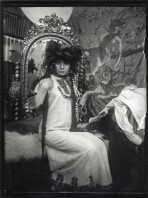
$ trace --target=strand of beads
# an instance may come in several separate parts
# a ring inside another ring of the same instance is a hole
[[[13,83],[13,87],[12,89],[14,90],[13,101],[13,120],[18,120],[20,116],[20,91],[21,87],[20,78],[20,64],[21,63],[17,62],[15,64],[15,70],[14,79],[15,81]]]
[[[85,55],[83,54],[81,58],[81,63],[80,61],[79,66],[78,81],[78,89],[80,93],[80,97],[81,96],[84,94],[86,87],[86,72],[85,74],[86,60],[87,62]],[[84,121],[85,123],[85,115],[83,111],[83,114],[81,109],[80,108],[79,115],[79,122],[83,123]]]
[[[79,73],[78,80],[78,88],[81,95],[82,95],[84,91],[85,79],[85,58],[82,54],[81,61],[79,64],[79,71],[78,75]]]
[[[77,122],[79,122],[79,114],[78,105],[78,101],[80,96],[78,90],[77,92],[77,88],[75,84],[74,77],[72,80],[73,86],[72,84],[74,92],[74,93],[76,97],[75,105],[75,109]]]

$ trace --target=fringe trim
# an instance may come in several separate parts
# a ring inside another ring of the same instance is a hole
[[[111,192],[112,188],[112,184],[110,185],[105,186],[101,186],[97,184],[97,185],[94,183],[93,178],[92,176],[89,177],[90,183],[86,185],[80,186],[78,186],[78,178],[74,177],[72,177],[71,185],[66,183],[63,183],[64,177],[63,175],[59,174],[58,173],[57,177],[55,181],[52,177],[52,173],[51,171],[49,178],[49,182],[51,186],[55,186],[56,190],[58,191],[75,192]]]

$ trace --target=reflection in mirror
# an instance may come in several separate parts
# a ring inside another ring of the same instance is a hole
[[[36,71],[36,76],[39,77],[43,76],[44,72],[43,66],[44,56],[46,45],[46,40],[42,42],[40,41],[36,43],[36,47],[31,49],[31,52],[27,58],[28,58],[27,62],[28,61],[32,59],[34,60],[34,63],[37,70]]]

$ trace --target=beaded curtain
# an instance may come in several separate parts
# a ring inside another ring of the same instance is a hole
[[[86,78],[89,89],[94,89],[99,86],[104,91],[104,95],[100,95],[92,96],[88,101],[88,107],[90,115],[95,115],[99,113],[112,98],[116,96],[120,93],[121,89],[130,84],[134,84],[138,87],[146,87],[146,61],[145,57],[144,48],[146,33],[146,18],[145,7],[75,7],[71,16],[70,20],[68,21],[72,29],[79,40],[80,44],[86,52],[86,56],[87,55],[90,62],[90,65],[86,67]],[[114,53],[107,53],[106,48],[110,49],[114,49]],[[102,60],[102,64],[99,65],[98,60]],[[95,70],[98,66],[99,69],[95,71]]]

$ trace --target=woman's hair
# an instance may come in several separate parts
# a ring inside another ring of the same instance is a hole
[[[78,72],[77,69],[78,62],[80,61],[82,53],[82,50],[78,47],[69,47],[69,46],[58,43],[52,40],[48,42],[46,47],[45,54],[44,64],[46,67],[46,71],[45,76],[49,77],[48,76],[54,73],[55,69],[55,63],[60,60],[66,63],[69,63],[70,65],[70,69],[73,73],[77,73]]]

